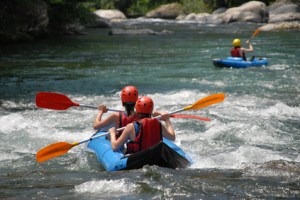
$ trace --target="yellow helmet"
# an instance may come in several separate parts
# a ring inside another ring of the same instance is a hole
[[[233,46],[236,47],[240,47],[241,46],[241,42],[240,39],[234,39],[232,43]]]

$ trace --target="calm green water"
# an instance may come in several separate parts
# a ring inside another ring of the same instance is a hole
[[[224,69],[213,67],[211,60],[215,58],[224,58],[228,56],[232,38],[240,37],[244,43],[260,25],[240,24],[209,26],[193,24],[176,24],[165,21],[147,22],[128,21],[124,26],[138,28],[148,27],[158,31],[165,30],[174,31],[169,35],[120,35],[108,36],[109,29],[92,29],[87,36],[69,36],[54,40],[47,40],[29,44],[19,44],[0,46],[0,71],[0,199],[183,199],[278,199],[300,199],[300,106],[300,66],[299,31],[262,32],[252,40],[255,52],[247,54],[269,58],[269,66],[243,69]],[[87,139],[93,134],[92,124],[97,111],[92,109],[80,108],[71,108],[65,111],[56,111],[35,108],[35,94],[39,91],[49,91],[63,93],[73,100],[82,104],[93,105],[104,103],[110,108],[121,109],[119,91],[126,85],[135,85],[139,90],[140,94],[152,97],[158,110],[173,111],[195,102],[199,99],[212,94],[224,92],[227,99],[222,103],[187,113],[211,118],[212,122],[207,122],[189,119],[172,119],[177,135],[176,143],[194,160],[188,169],[174,170],[147,166],[142,169],[110,173],[104,171],[94,155],[88,152],[85,145],[76,146],[64,156],[39,164],[35,162],[35,155],[38,150],[52,143],[60,141],[72,142]]]

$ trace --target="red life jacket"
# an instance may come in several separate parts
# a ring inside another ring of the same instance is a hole
[[[162,131],[162,126],[159,120],[155,118],[144,118],[139,123],[139,130],[136,137],[134,141],[127,143],[127,153],[133,153],[141,151],[146,149],[158,143],[163,140]]]
[[[242,57],[244,61],[245,59],[246,61],[246,57],[244,51],[241,56],[240,53],[241,48],[234,48],[232,49],[231,50],[231,56],[234,57]]]
[[[125,114],[125,112],[121,111],[123,112],[119,112],[119,128],[124,127],[128,124],[138,120],[138,116],[136,114],[132,116],[130,116],[130,117]],[[123,131],[122,129],[121,132],[120,130],[116,136],[117,140],[119,138]]]
[[[136,114],[132,116],[130,116],[130,117],[125,114],[125,112],[119,112],[119,128],[124,127],[128,124],[138,120],[138,116]]]

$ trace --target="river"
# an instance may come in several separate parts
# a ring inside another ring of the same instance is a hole
[[[86,36],[69,36],[30,43],[3,45],[0,49],[0,199],[194,199],[300,199],[300,64],[299,31],[260,32],[252,41],[255,50],[247,56],[268,57],[269,66],[241,69],[215,68],[212,63],[212,58],[224,58],[228,56],[232,38],[241,38],[243,44],[260,25],[238,23],[214,26],[191,23],[176,24],[169,21],[145,21],[130,20],[121,26],[136,28],[150,28],[157,31],[168,30],[174,33],[163,35],[108,35],[109,29],[91,29]],[[58,92],[64,94],[74,101],[83,104],[96,106],[103,103],[110,108],[121,109],[119,92],[125,85],[135,85],[139,90],[140,95],[147,95],[153,98],[157,110],[172,111],[182,108],[195,102],[199,99],[215,93],[226,93],[225,101],[196,111],[186,111],[185,114],[197,115],[210,118],[210,122],[191,119],[172,119],[177,136],[176,143],[192,158],[192,164],[188,168],[175,170],[146,165],[143,169],[115,172],[106,172],[97,161],[95,156],[87,150],[84,144],[72,148],[66,155],[41,163],[35,161],[36,152],[47,145],[61,141],[72,142],[87,139],[95,132],[91,127],[98,110],[77,107],[73,107],[63,111],[57,111],[37,108],[35,104],[35,94],[40,91]]]

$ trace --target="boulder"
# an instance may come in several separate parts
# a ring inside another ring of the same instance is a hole
[[[195,13],[191,13],[187,15],[184,19],[184,20],[191,21],[195,21],[202,20],[206,21],[205,18],[210,15],[207,13],[201,13],[199,14]]]
[[[222,14],[226,12],[227,8],[223,7],[222,7],[220,8],[219,8],[212,12],[214,13],[211,14]]]
[[[300,29],[300,22],[282,22],[278,23],[269,23],[263,26],[258,28],[259,31],[274,31],[281,30],[296,29]]]
[[[94,15],[95,14],[99,17],[103,19],[109,20],[118,19],[126,19],[126,17],[121,11],[117,10],[107,10],[102,9],[94,11]]]
[[[64,34],[67,35],[87,35],[87,32],[85,32],[85,26],[81,25],[79,22],[75,22],[71,24],[67,24],[65,28]]]
[[[271,12],[276,9],[282,6],[290,4],[295,4],[293,0],[276,0],[276,1],[272,3],[272,4],[267,7],[267,9],[270,13]],[[300,5],[300,2],[297,4]]]
[[[299,6],[295,4],[285,4],[287,5],[283,5],[279,7],[278,7],[275,9],[270,10],[270,14],[269,23],[281,22],[288,21],[295,21],[300,20],[300,6]]]
[[[126,29],[114,28],[109,31],[109,35],[156,35],[169,34],[173,33],[170,31],[164,30],[160,32],[155,31],[151,29]]]
[[[280,22],[282,23],[277,23],[274,27],[275,30],[280,30],[295,29],[300,29],[300,22]]]
[[[185,14],[182,14],[178,16],[177,15],[176,20],[180,21],[181,20],[185,20],[186,16]]]
[[[86,24],[85,26],[89,28],[106,28],[111,27],[110,20],[103,18],[94,13],[92,13],[92,17],[93,17],[91,21]]]
[[[147,18],[154,18],[171,19],[176,19],[179,15],[183,14],[183,10],[181,4],[177,3],[172,3],[170,4],[166,4],[161,6],[156,9],[149,11],[146,15]]]
[[[250,1],[250,2],[240,5],[242,6],[230,8],[226,10],[223,16],[222,21],[223,23],[238,22],[236,21],[243,22],[265,23],[268,22],[269,16],[266,5],[262,2],[256,1]]]
[[[0,9],[0,42],[22,41],[33,40],[36,38],[43,37],[47,34],[47,30],[49,21],[47,9],[47,5],[44,1],[40,0],[29,0],[25,1],[19,0],[13,1],[2,1]],[[22,5],[17,7],[16,8],[16,4]]]
[[[215,14],[203,13],[195,14],[197,13],[192,13],[182,18],[181,19],[181,20],[192,21],[197,21],[198,23],[207,24],[220,24],[222,22],[222,18],[223,14]]]

